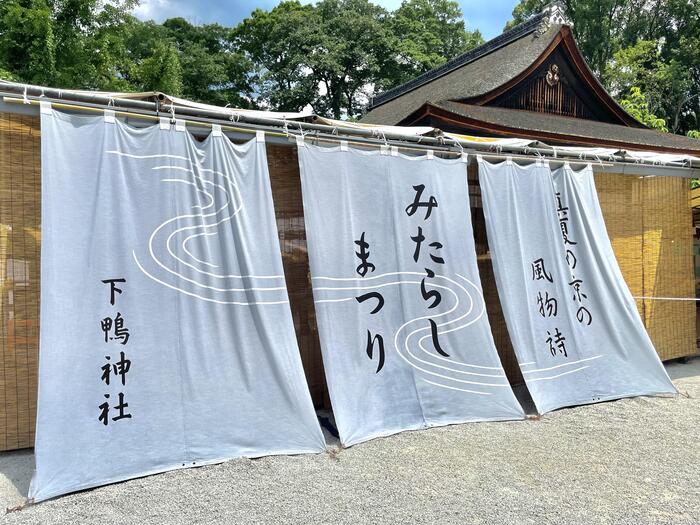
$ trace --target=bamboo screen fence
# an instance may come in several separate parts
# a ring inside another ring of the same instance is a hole
[[[0,113],[0,451],[33,446],[36,405],[39,302],[40,197],[40,143],[38,118]],[[688,202],[688,181],[669,177],[641,178],[597,173],[596,182],[608,229],[625,278],[635,296],[694,297],[692,214]],[[295,147],[268,144],[268,161],[286,278],[301,356],[312,397],[317,406],[329,407],[310,284],[299,174]],[[695,354],[695,303],[690,301],[638,300],[639,311],[663,360]],[[483,289],[496,345],[511,383],[522,381],[512,349],[498,299],[490,259],[476,171],[470,168],[472,218]]]
[[[40,143],[38,118],[0,113],[0,450],[33,447],[36,410],[38,351],[40,232]]]
[[[690,183],[688,179],[669,177],[643,177],[596,173],[595,181],[609,236],[623,274],[633,296],[646,299],[637,299],[637,307],[662,361],[696,354],[696,302],[678,299],[695,297],[694,253],[692,209],[689,202]]]

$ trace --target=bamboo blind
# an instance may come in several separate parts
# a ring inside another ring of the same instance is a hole
[[[40,215],[40,144],[38,118],[11,114],[0,114],[0,451],[33,446],[36,405],[38,354]]]
[[[36,407],[39,301],[40,192],[40,147],[38,118],[0,113],[0,451],[33,446]],[[643,178],[597,173],[596,183],[609,234],[624,276],[634,296],[694,297],[692,217],[688,201],[688,181],[669,177]],[[286,280],[299,347],[311,395],[317,407],[329,407],[310,282],[296,148],[267,144],[268,162]],[[481,280],[494,339],[507,375],[513,384],[522,382],[498,299],[488,247],[476,169],[469,167],[471,212]],[[689,301],[638,300],[640,313],[663,360],[695,354],[695,304]]]
[[[267,149],[269,170],[285,276],[301,357],[311,395],[316,407],[330,408],[330,404],[325,379],[311,286],[301,192],[301,185],[296,148],[268,144]]]
[[[693,248],[693,227],[692,210],[688,202],[689,180],[673,177],[643,177],[596,173],[595,181],[609,236],[626,282],[634,297],[649,297],[653,299],[637,299],[637,306],[650,336],[662,361],[696,354],[696,306],[694,301],[671,300],[675,298],[695,298],[695,286]]]

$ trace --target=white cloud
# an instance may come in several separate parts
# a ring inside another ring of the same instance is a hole
[[[133,10],[133,14],[143,20],[152,19],[160,23],[168,18],[182,17],[194,24],[217,22],[224,25],[234,26],[244,18],[248,17],[255,8],[272,9],[280,0],[255,0],[248,2],[241,2],[237,0],[141,0],[140,5]],[[480,29],[486,38],[490,38],[500,33],[505,22],[510,18],[510,13],[519,0],[459,0],[460,5],[469,29]],[[370,0],[388,10],[396,10],[401,4],[401,0]],[[305,3],[315,3],[316,0],[301,0]]]
[[[145,20],[154,19],[160,19],[163,12],[168,12],[172,10],[173,6],[171,0],[141,0],[138,6],[134,8],[133,13],[137,18]]]

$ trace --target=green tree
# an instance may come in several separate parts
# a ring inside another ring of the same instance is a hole
[[[671,131],[675,132],[679,131],[683,111],[687,102],[688,92],[691,86],[691,79],[689,70],[675,58],[666,61],[662,56],[662,49],[659,41],[640,40],[634,45],[618,50],[608,64],[605,76],[608,80],[608,87],[613,95],[621,99],[627,97],[636,98],[631,93],[635,88],[643,94],[648,102],[649,110],[667,122]]]
[[[667,0],[668,22],[665,26],[662,36],[663,44],[663,56],[668,60],[675,60],[687,73],[689,79],[688,88],[682,110],[681,122],[678,130],[682,132],[692,129],[700,129],[700,2],[683,0]],[[670,78],[671,83],[676,79]]]
[[[323,0],[315,5],[302,5],[297,1],[284,1],[268,12],[258,9],[235,30],[237,42],[256,66],[256,80],[259,105],[275,109],[298,110],[310,103],[316,112],[338,118],[355,116],[367,101],[373,86],[377,82],[390,55],[390,40],[386,22],[387,12],[367,0]]]
[[[0,79],[16,82],[19,82],[20,80],[16,75],[4,69],[0,68]]]
[[[647,97],[641,91],[639,87],[632,87],[628,95],[620,99],[620,104],[628,113],[647,126],[660,131],[666,132],[668,131],[665,120],[653,114],[649,108]]]
[[[3,0],[0,4],[0,68],[10,71],[16,78],[24,82],[44,84],[61,87],[71,87],[100,88],[114,79],[116,55],[119,51],[119,31],[130,10],[135,4],[135,0],[116,0],[106,3],[100,0]]]
[[[163,24],[140,21],[128,13],[137,4],[134,0],[1,0],[0,5],[0,75],[4,71],[15,80],[59,87],[120,91],[139,90],[159,90],[205,102],[223,105],[230,103],[239,106],[248,105],[250,96],[249,71],[252,66],[233,46],[231,30],[218,25],[194,26],[181,19],[168,20]]]
[[[336,118],[343,116],[352,117],[361,111],[366,104],[373,90],[372,84],[381,78],[381,73],[390,57],[390,36],[386,22],[387,14],[386,10],[366,0],[323,0],[316,5],[320,37],[309,61],[310,66],[323,88],[312,104],[315,110],[323,114],[329,114]]]
[[[209,24],[201,26],[194,26],[182,18],[175,18],[164,21],[163,25],[167,30],[168,39],[173,41],[178,51],[179,61],[182,66],[182,94],[187,98],[203,102],[220,105],[231,104],[238,107],[249,105],[250,84],[248,74],[253,65],[234,45],[232,31],[217,24]]]
[[[483,42],[480,32],[465,31],[458,4],[450,0],[405,0],[395,12],[390,13],[367,0],[324,0],[314,5],[304,5],[294,0],[282,2],[270,11],[257,9],[234,30],[236,42],[255,66],[254,79],[258,102],[262,107],[298,111],[310,103],[316,112],[339,118],[352,118],[358,115],[371,96],[378,90],[387,89],[410,79]]]
[[[146,90],[159,91],[174,95],[181,95],[183,87],[182,70],[177,50],[173,43],[165,41],[157,41],[151,55],[147,58],[140,62],[136,69],[141,88]]]
[[[233,31],[234,42],[246,55],[252,64],[252,80],[255,85],[258,103],[264,107],[289,111],[299,111],[315,99],[318,89],[318,81],[309,65],[319,37],[316,11],[313,5],[302,5],[297,1],[283,1],[270,11],[257,9]]]
[[[480,31],[467,31],[458,2],[450,0],[404,0],[399,8],[390,15],[389,28],[394,40],[392,51],[394,66],[383,83],[386,87],[392,87],[409,80],[420,74],[436,67],[470,49],[482,44],[484,41]]]
[[[0,32],[0,67],[9,71],[17,78],[28,83],[47,84],[51,83],[55,80],[56,67],[55,38],[51,7],[48,2],[39,0],[33,1],[10,0],[0,3],[0,24],[2,28]]]

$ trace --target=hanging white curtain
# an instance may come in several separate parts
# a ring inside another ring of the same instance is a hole
[[[40,360],[35,472],[29,496],[36,501],[85,488],[166,470],[222,461],[232,457],[317,452],[325,447],[307,388],[296,343],[281,261],[263,137],[235,146],[217,129],[201,144],[178,123],[135,129],[110,117],[71,116],[42,107],[42,268]]]
[[[322,148],[301,143],[298,152],[301,173],[304,207],[314,297],[326,375],[335,418],[342,442],[347,445],[400,431],[468,421],[524,418],[523,412],[513,394],[498,357],[489,326],[478,272],[470,215],[466,164],[458,160],[419,158],[350,149],[346,147]]]
[[[590,165],[580,171],[573,171],[568,164],[552,172],[547,164],[542,162],[521,166],[509,160],[494,165],[479,159],[479,173],[488,237],[500,299],[511,338],[523,376],[539,412],[543,413],[557,408],[631,396],[675,393],[675,389],[667,375],[647,334],[614,256],[601,213]]]

